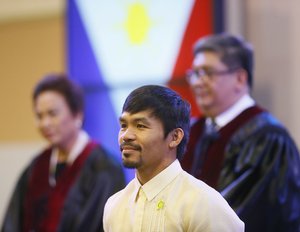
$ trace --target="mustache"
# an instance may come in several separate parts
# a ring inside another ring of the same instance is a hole
[[[121,152],[124,148],[125,147],[129,147],[135,150],[141,150],[141,147],[138,145],[128,142],[122,142],[120,145],[120,150]]]

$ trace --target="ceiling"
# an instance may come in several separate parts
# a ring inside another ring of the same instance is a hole
[[[63,12],[65,8],[65,0],[0,0],[0,22],[6,21],[10,21],[36,17],[42,17],[55,14],[59,14]]]

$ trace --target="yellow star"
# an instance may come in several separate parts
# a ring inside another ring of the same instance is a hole
[[[125,24],[125,28],[128,34],[130,42],[134,44],[138,45],[142,43],[146,40],[151,24],[151,22],[146,9],[144,5],[140,3],[135,3],[129,6],[127,18]]]

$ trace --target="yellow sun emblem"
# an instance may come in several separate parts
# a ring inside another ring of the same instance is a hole
[[[133,3],[135,4],[130,5],[128,10],[128,14],[125,23],[125,28],[128,34],[129,39],[130,43],[137,45],[141,44],[146,40],[152,23],[151,22],[147,11],[144,5],[140,3]]]

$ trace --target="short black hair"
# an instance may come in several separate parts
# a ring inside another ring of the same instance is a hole
[[[54,91],[62,95],[65,99],[73,115],[75,115],[78,113],[82,113],[84,108],[84,101],[83,92],[81,88],[77,84],[72,81],[64,74],[49,74],[39,81],[36,85],[33,91],[33,102],[35,102],[38,96],[42,93],[46,91]]]
[[[253,85],[253,70],[254,62],[253,49],[251,45],[240,37],[232,35],[225,33],[221,33],[219,34],[209,35],[201,38],[195,43],[193,51],[195,56],[199,53],[207,51],[215,52],[219,55],[221,60],[227,67],[232,68],[243,68],[247,72],[248,76],[248,85],[251,89]]]
[[[152,115],[161,121],[163,125],[165,138],[173,129],[180,128],[184,131],[184,136],[182,140],[177,149],[177,158],[181,159],[185,151],[187,142],[189,137],[190,125],[190,104],[186,101],[182,99],[180,95],[171,89],[167,87],[156,85],[146,85],[136,89],[130,93],[128,97],[127,97],[123,106],[122,112],[127,112],[133,114],[143,111],[148,110],[152,110]]]

